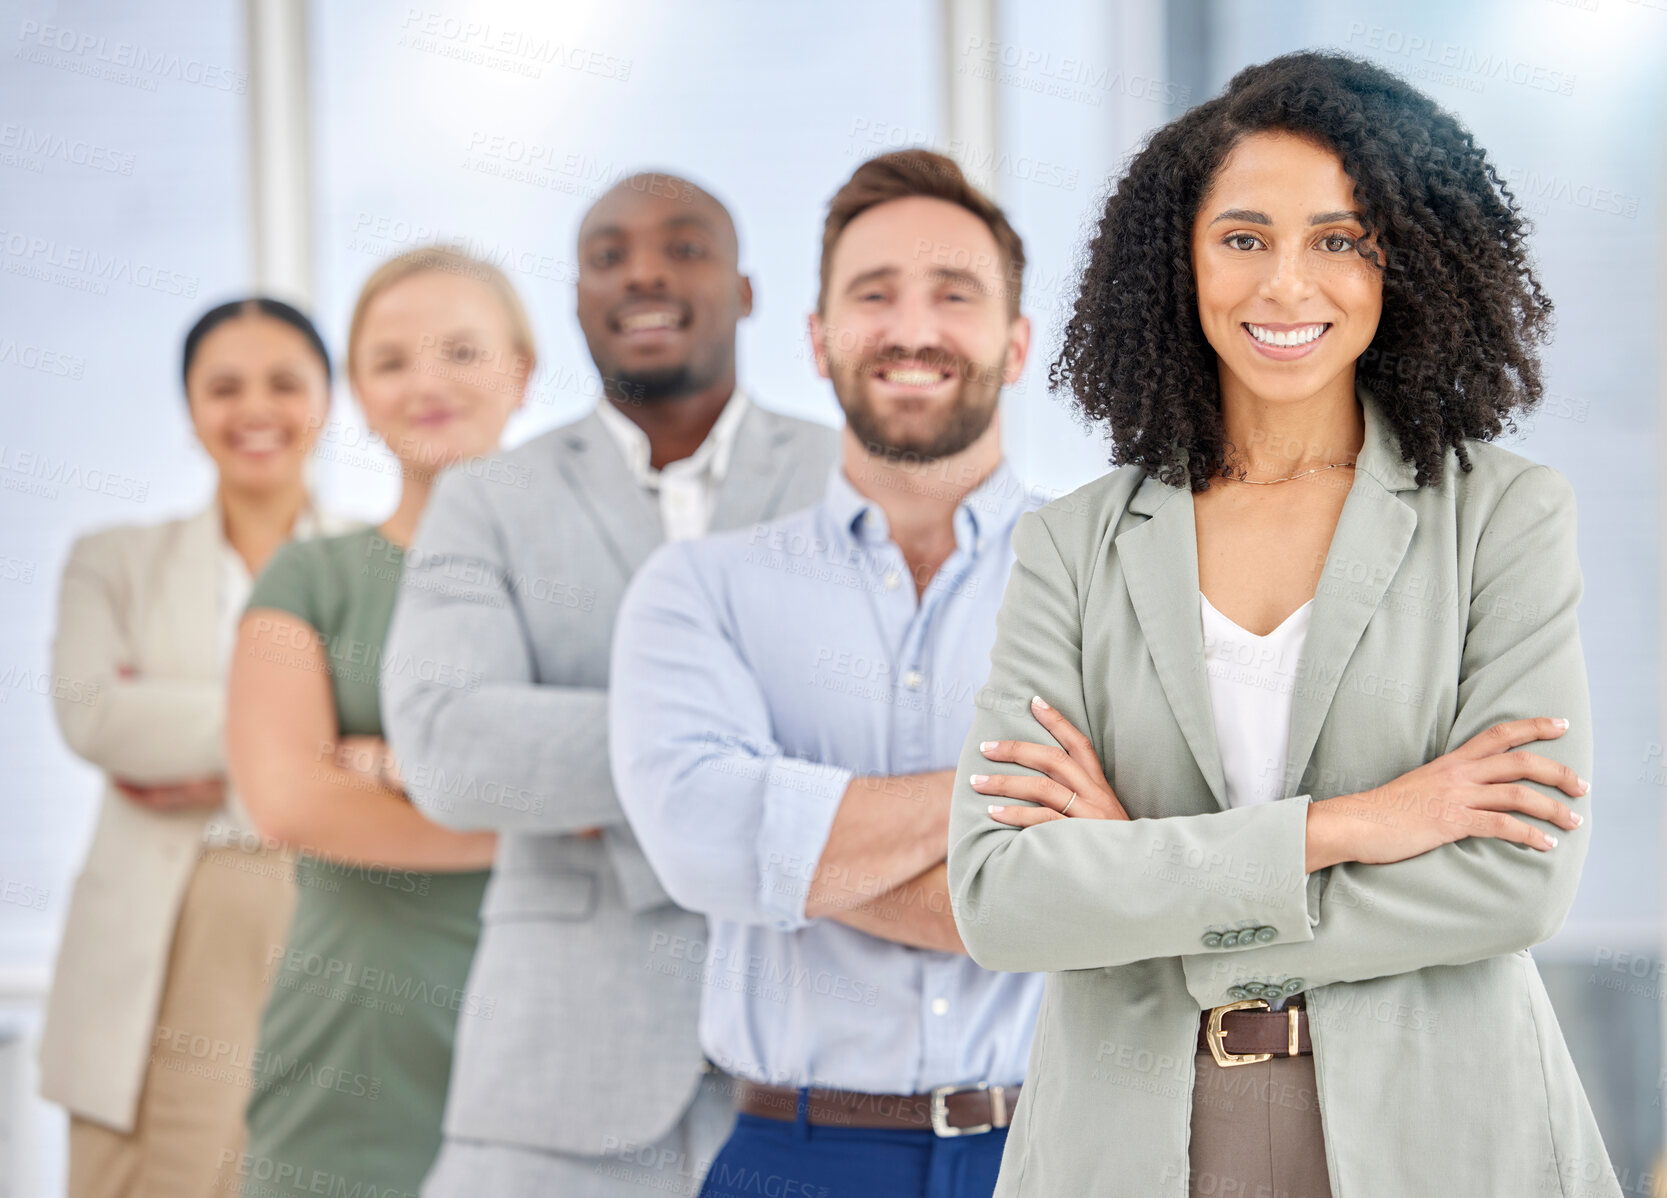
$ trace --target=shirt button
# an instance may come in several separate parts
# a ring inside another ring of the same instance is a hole
[[[889,590],[895,590],[900,584],[902,578],[896,570],[886,572],[883,579],[884,586]]]
[[[921,672],[917,670],[909,670],[903,676],[903,683],[908,689],[915,690],[919,690],[923,682],[923,676]]]
[[[939,997],[932,1000],[931,1007],[932,1014],[936,1016],[941,1016],[946,1014],[949,1008],[949,1003],[947,998]]]

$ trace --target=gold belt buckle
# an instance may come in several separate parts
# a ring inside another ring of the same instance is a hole
[[[1211,1008],[1207,1027],[1206,1040],[1217,1066],[1226,1067],[1262,1062],[1272,1059],[1272,1053],[1233,1054],[1226,1051],[1224,1043],[1226,1032],[1222,1025],[1222,1018],[1227,1012],[1255,1007],[1271,1010],[1269,1002],[1264,999],[1247,999]]]

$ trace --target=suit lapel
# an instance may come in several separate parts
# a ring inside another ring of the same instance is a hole
[[[557,465],[578,505],[586,512],[613,560],[627,579],[633,575],[664,538],[659,510],[650,496],[636,484],[629,465],[598,416],[593,412],[569,427],[561,437]]]
[[[749,406],[739,426],[726,473],[718,488],[710,527],[712,531],[740,528],[770,519],[775,514],[783,491],[788,484],[793,456],[788,449],[794,435],[791,428],[754,404]]]
[[[1345,668],[1406,553],[1416,525],[1415,513],[1395,492],[1416,488],[1414,469],[1402,459],[1393,431],[1385,424],[1370,391],[1357,384],[1366,430],[1352,485],[1340,515],[1314,602],[1293,690],[1284,798],[1296,794]],[[1229,807],[1204,661],[1193,497],[1187,487],[1168,487],[1148,475],[1130,502],[1129,512],[1150,517],[1116,538],[1117,551],[1137,618],[1174,717],[1220,809]],[[1326,586],[1326,578],[1347,579],[1348,586]]]
[[[1417,523],[1415,511],[1398,497],[1397,492],[1416,488],[1414,468],[1402,459],[1394,433],[1384,422],[1375,401],[1363,386],[1357,386],[1365,423],[1365,435],[1353,482],[1332,540],[1316,595],[1293,690],[1284,797],[1296,794],[1345,669],[1407,551]],[[1327,585],[1329,579],[1338,579],[1342,585]]]
[[[1116,547],[1135,613],[1172,713],[1220,809],[1227,808],[1226,791],[1204,664],[1202,626],[1198,594],[1196,531],[1191,492],[1185,487],[1168,487],[1148,475],[1131,502],[1130,510],[1151,517],[1116,538]]]

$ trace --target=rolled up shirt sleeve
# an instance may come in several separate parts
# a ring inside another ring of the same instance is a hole
[[[610,674],[609,752],[617,792],[631,827],[669,894],[680,906],[714,917],[790,931],[807,925],[806,894],[854,771],[788,755],[774,737],[766,697],[729,621],[717,574],[700,569],[710,545],[675,542],[662,546],[646,562],[627,589],[616,623]]]

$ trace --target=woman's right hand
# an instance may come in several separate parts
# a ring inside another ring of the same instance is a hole
[[[1310,804],[1307,846],[1307,872],[1348,861],[1375,864],[1402,861],[1463,838],[1482,836],[1513,841],[1545,852],[1555,847],[1557,839],[1509,813],[1516,812],[1544,820],[1568,831],[1578,827],[1583,819],[1563,803],[1521,783],[1525,780],[1552,786],[1575,798],[1587,793],[1589,786],[1573,769],[1532,752],[1517,751],[1522,744],[1559,738],[1568,727],[1565,720],[1542,717],[1506,721],[1483,731],[1459,747],[1382,786]]]

